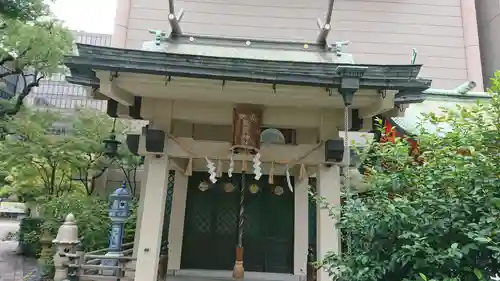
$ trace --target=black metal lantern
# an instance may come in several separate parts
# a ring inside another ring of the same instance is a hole
[[[114,118],[114,120],[112,130],[109,139],[107,139],[103,140],[104,146],[104,155],[109,158],[114,158],[118,156],[118,147],[121,143],[120,141],[116,140],[115,127],[116,122],[116,118]]]

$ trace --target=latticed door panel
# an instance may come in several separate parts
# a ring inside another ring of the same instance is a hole
[[[293,194],[287,187],[284,177],[274,177],[275,185],[268,185],[268,176],[264,176],[258,181],[248,183],[259,185],[259,191],[255,193],[247,191],[245,214],[246,214],[244,243],[245,251],[244,259],[245,263],[245,269],[252,271],[287,273],[293,272],[294,219],[294,199]]]
[[[240,186],[235,182],[239,182],[238,176],[234,176],[230,179],[223,177],[220,182],[213,186],[212,192],[216,198],[212,202],[216,204],[213,216],[215,225],[213,230],[214,244],[213,242],[216,265],[215,269],[232,269],[234,265],[235,253],[235,248],[237,243],[238,223]],[[230,192],[225,191],[223,186],[225,182],[230,180],[234,182],[235,189]]]
[[[188,187],[182,257],[181,268],[211,269],[228,270],[232,268],[234,263],[237,232],[239,192],[237,186],[230,193],[225,190],[223,185],[228,182],[227,177],[215,184],[209,184],[208,189],[200,188],[200,182],[206,180],[206,173],[193,173],[189,180]]]
[[[245,211],[244,236],[243,240],[244,244],[244,265],[246,270],[251,271],[261,272],[265,271],[264,265],[265,261],[265,245],[264,247],[265,239],[265,224],[263,221],[266,211],[263,198],[265,195],[262,193],[268,188],[263,180],[258,182],[252,181],[250,183],[250,187],[253,183],[257,185],[259,189],[256,193],[252,193],[248,187],[246,188],[245,195]]]

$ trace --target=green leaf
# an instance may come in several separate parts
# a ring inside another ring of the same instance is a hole
[[[481,271],[475,268],[474,267],[473,272],[474,274],[478,280],[484,280],[484,279],[483,275]]]
[[[475,240],[482,243],[487,243],[491,242],[491,238],[485,237],[477,237],[473,239]]]

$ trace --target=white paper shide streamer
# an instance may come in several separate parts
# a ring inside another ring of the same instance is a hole
[[[210,160],[206,157],[205,158],[205,159],[207,163],[208,172],[210,176],[209,177],[209,178],[212,183],[216,183],[217,182],[216,175],[216,168],[215,163]]]
[[[261,165],[260,158],[261,157],[260,153],[258,153],[254,156],[253,161],[253,167],[255,176],[254,177],[255,180],[259,180],[262,175],[261,169]]]
[[[231,154],[229,158],[230,162],[229,163],[229,168],[227,172],[228,173],[228,177],[231,178],[232,176],[233,171],[234,173],[234,164],[233,155]]]
[[[293,192],[294,192],[293,185],[292,187],[291,181],[291,177],[288,167],[285,172],[286,176],[287,185],[288,185],[290,191]]]

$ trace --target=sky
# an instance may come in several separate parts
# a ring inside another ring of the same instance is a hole
[[[57,0],[52,6],[52,11],[57,17],[65,22],[68,27],[73,30],[84,31],[94,33],[100,33],[111,34],[113,30],[116,2],[118,0]]]

